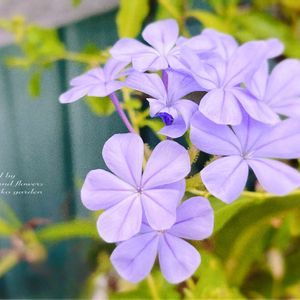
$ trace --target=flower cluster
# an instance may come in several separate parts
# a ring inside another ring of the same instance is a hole
[[[102,154],[105,162],[110,171],[96,170],[89,172],[82,188],[82,202],[89,210],[104,210],[98,220],[97,226],[100,236],[106,241],[118,244],[111,256],[112,263],[120,275],[129,281],[138,282],[147,276],[152,269],[157,253],[162,272],[169,282],[178,283],[191,276],[200,264],[200,256],[197,250],[182,239],[201,240],[211,236],[213,229],[213,211],[208,200],[201,197],[194,197],[182,202],[185,192],[185,177],[189,174],[191,164],[187,150],[172,139],[177,138],[190,131],[190,140],[199,150],[215,156],[214,160],[201,171],[199,178],[211,194],[228,204],[236,200],[245,188],[250,167],[255,174],[262,187],[272,194],[283,195],[300,186],[300,173],[286,164],[275,159],[299,158],[300,151],[300,62],[292,58],[281,62],[269,73],[269,60],[283,53],[284,48],[281,42],[275,39],[249,42],[239,45],[233,37],[207,28],[199,35],[188,39],[180,36],[177,23],[173,20],[163,20],[148,25],[141,34],[145,43],[129,38],[120,39],[110,50],[112,57],[103,68],[95,68],[71,81],[72,88],[59,98],[62,103],[70,103],[86,95],[103,97],[109,95],[130,133],[113,135],[104,145]],[[169,138],[157,145],[146,163],[144,156],[144,144],[140,136],[136,134],[121,107],[115,92],[124,86],[147,94],[150,108],[150,117],[160,117],[165,125],[158,133]]]

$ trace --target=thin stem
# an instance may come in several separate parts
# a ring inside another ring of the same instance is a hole
[[[129,132],[135,133],[135,131],[132,126],[126,115],[121,106],[117,96],[115,93],[111,93],[113,94],[110,94],[110,98],[116,109],[120,117],[127,128]]]
[[[151,274],[150,273],[147,277],[147,281],[148,287],[149,289],[153,300],[160,300],[160,299],[155,283],[153,278]]]

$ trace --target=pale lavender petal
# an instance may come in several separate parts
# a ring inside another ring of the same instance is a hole
[[[300,116],[300,97],[296,97],[298,98],[294,98],[282,99],[282,101],[276,103],[271,105],[272,109],[279,114],[290,117],[299,118]]]
[[[106,63],[103,69],[106,80],[113,80],[120,77],[121,71],[123,69],[128,65],[128,62],[120,61],[113,58],[110,58]]]
[[[139,187],[141,178],[142,170],[142,166],[144,155],[144,145],[142,140],[137,134],[131,133],[124,134],[116,134],[111,137],[104,145],[102,153],[103,158],[108,168],[115,174],[122,179],[130,184],[135,187]]]
[[[133,187],[116,176],[104,170],[91,170],[87,175],[81,190],[81,199],[85,207],[91,210],[96,210],[107,209],[134,194]]]
[[[177,209],[176,216],[176,223],[167,232],[171,234],[181,238],[195,240],[202,240],[208,238],[212,234],[214,225],[214,213],[209,201],[205,198],[201,197],[193,197],[183,202]]]
[[[279,116],[268,106],[262,101],[259,99],[254,98],[254,97],[245,90],[240,88],[235,88],[230,91],[235,95],[235,96],[243,107],[246,112],[254,119],[261,122],[269,124],[274,124],[279,122],[280,120]]]
[[[158,251],[160,267],[163,274],[167,281],[174,284],[181,282],[192,276],[200,264],[201,260],[200,254],[198,252],[195,248],[185,241],[177,237],[167,233],[164,233],[161,237],[159,241]]]
[[[174,183],[157,187],[150,189],[144,189],[143,193],[141,197],[142,202],[145,215],[148,222],[154,230],[162,230],[170,228],[174,224],[176,220],[176,208],[178,204],[181,200],[184,194],[185,190],[185,181],[181,179],[181,181]]]
[[[111,55],[116,59],[120,61],[129,62],[127,63],[132,62],[132,57],[142,56],[149,53],[155,53],[155,50],[134,39],[128,38],[123,38],[116,42],[115,44],[110,50]]]
[[[187,124],[182,117],[183,116],[178,116],[171,125],[164,126],[161,130],[158,131],[158,133],[172,138],[177,138],[181,136],[186,132],[188,128]]]
[[[125,82],[126,86],[131,88],[142,92],[151,96],[152,97],[160,100],[164,100],[167,96],[166,90],[164,85],[161,79],[158,74],[148,74],[137,72],[132,72],[128,77]]]
[[[265,61],[250,79],[246,84],[247,90],[249,90],[253,96],[260,100],[263,100],[266,90],[268,80],[269,76],[269,68],[268,63],[269,62]]]
[[[215,46],[215,42],[213,42],[211,38],[204,34],[200,34],[198,35],[197,35],[188,39],[183,39],[182,36],[178,42],[177,40],[177,45],[179,45],[182,47],[188,47],[193,50],[194,50],[198,53],[211,50],[214,50]]]
[[[239,156],[231,156],[218,159],[211,163],[200,172],[201,178],[204,184],[210,193],[221,200],[226,203],[230,203],[238,198],[244,189],[248,176],[248,166],[245,160]]]
[[[170,103],[172,103],[178,100],[192,92],[199,91],[200,89],[199,85],[195,80],[194,78],[186,74],[178,72],[173,71],[169,71],[167,72],[168,76],[168,99]]]
[[[124,83],[119,81],[110,81],[106,83],[98,83],[98,84],[91,87],[88,92],[88,96],[97,97],[105,97],[116,91],[120,89],[124,86]]]
[[[251,159],[247,161],[253,170],[259,182],[263,187],[267,191],[274,194],[279,195],[283,195],[287,194],[300,186],[300,174],[297,170],[290,167],[283,163],[276,161],[268,159]]]
[[[272,38],[265,41],[267,45],[266,59],[267,58],[268,59],[276,57],[282,54],[284,50],[284,45],[280,40],[275,38]]]
[[[240,143],[236,136],[233,132],[228,126],[216,124],[205,117],[199,112],[194,114],[191,123],[191,132],[190,137],[193,144],[200,150],[210,154],[219,155],[239,155],[242,151]]]
[[[211,29],[205,29],[202,31],[202,35],[208,38],[214,43],[215,47],[214,51],[224,59],[227,60],[233,55],[234,51],[238,48],[238,44],[234,38],[230,35],[218,32],[218,31]]]
[[[232,130],[233,130],[240,143],[241,147],[241,155],[249,154],[253,152],[253,150],[258,142],[263,139],[263,135],[268,133],[272,127],[272,125],[259,122],[253,119],[244,111],[243,112],[243,118],[242,122],[238,125],[234,126],[232,126]]]
[[[228,64],[227,72],[226,77],[225,84],[228,86],[235,86],[239,84],[248,80],[256,71],[260,65],[265,59],[267,46],[266,42],[260,41],[252,41],[244,44],[239,47],[233,54]],[[255,53],[255,55],[250,55],[251,53]]]
[[[157,253],[158,247],[159,238],[156,232],[152,232],[147,233],[138,235],[126,241],[119,244],[113,252],[110,258],[113,266],[120,275],[125,279],[131,282],[136,283],[140,281],[146,277],[150,272],[154,264]]]
[[[178,37],[179,31],[178,25],[176,21],[172,19],[166,19],[168,20],[163,20],[155,22],[146,26],[142,33],[142,35],[145,41],[152,46],[162,54],[166,54],[176,43]]]
[[[269,79],[265,97],[264,99],[271,107],[280,105],[284,105],[286,100],[290,98],[294,98],[299,97],[300,102],[300,87],[299,83],[300,79],[300,61],[295,59],[287,59],[276,65],[271,74]]]
[[[77,86],[94,85],[98,84],[100,82],[105,82],[105,76],[103,70],[103,69],[98,67],[90,70],[83,74],[74,78],[70,81],[70,85],[73,86]]]
[[[88,92],[90,88],[89,86],[77,86],[70,89],[66,92],[60,95],[59,100],[61,103],[65,104],[74,102],[87,95]]]
[[[163,141],[158,144],[153,151],[148,161],[143,175],[142,182],[143,187],[146,189],[152,188],[163,185],[176,182],[184,178],[190,171],[190,161],[189,156],[187,151],[184,147],[173,141]]]
[[[289,118],[277,124],[264,133],[261,137],[252,148],[252,151],[256,157],[266,157],[283,158],[287,159],[292,158],[298,158],[300,155],[300,119]]]
[[[155,117],[159,112],[165,108],[166,104],[166,102],[158,99],[150,98],[146,98],[146,99],[149,103],[150,111],[150,115],[151,117]]]
[[[241,123],[242,119],[242,115],[240,106],[236,98],[232,93],[232,92],[221,89],[214,89],[206,94],[201,100],[199,105],[199,109],[201,113],[202,113],[208,118],[218,124],[225,124],[236,125]]]
[[[107,242],[115,242],[127,240],[139,232],[141,227],[142,219],[142,207],[140,197],[137,193],[130,196],[126,199],[122,201],[110,208],[100,215],[97,224],[98,231],[100,236]]]
[[[140,72],[151,71],[158,71],[162,69],[167,69],[169,65],[168,66],[168,61],[166,57],[158,55],[160,54],[158,53],[154,53],[150,52],[140,56],[134,57],[132,61],[133,66],[136,70]],[[151,49],[154,51],[156,50]]]

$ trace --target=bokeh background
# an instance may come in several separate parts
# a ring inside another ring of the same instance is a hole
[[[105,61],[108,56],[108,49],[121,36],[140,37],[141,30],[148,23],[157,19],[174,18],[178,21],[183,35],[193,35],[201,32],[203,27],[210,27],[233,35],[241,42],[278,36],[284,43],[286,48],[284,56],[278,58],[275,63],[286,57],[300,58],[300,0],[255,0],[251,1],[225,0],[94,0],[48,0],[0,0],[0,185],[0,273],[0,299],[33,298],[143,299],[148,298],[193,299],[206,298],[248,298],[267,299],[272,298],[295,299],[300,298],[300,190],[286,197],[265,197],[258,186],[257,193],[247,192],[229,209],[213,198],[217,218],[216,232],[210,240],[194,244],[200,250],[203,262],[193,279],[177,286],[167,284],[155,267],[153,274],[153,281],[157,292],[151,291],[151,283],[145,281],[138,285],[132,285],[120,279],[113,271],[108,258],[113,246],[105,244],[99,239],[95,227],[96,215],[92,215],[82,206],[79,195],[81,185],[87,172],[96,168],[105,168],[101,155],[101,150],[104,143],[112,134],[126,130],[108,101],[90,98],[65,106],[58,102],[59,95],[68,88],[68,81],[73,77]],[[6,194],[10,180],[20,180],[24,183],[42,183],[41,194],[35,195]],[[142,137],[153,146],[158,138],[151,131],[158,124],[146,120],[141,126]],[[137,97],[132,100],[134,110],[145,109],[141,98]],[[299,169],[299,161],[294,160],[288,163]],[[254,178],[247,187],[253,190],[256,185]],[[197,160],[199,165],[208,157]]]

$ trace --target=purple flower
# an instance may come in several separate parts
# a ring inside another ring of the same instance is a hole
[[[218,124],[225,124],[236,125],[241,123],[242,119],[242,108],[253,118],[262,122],[272,124],[279,121],[277,114],[272,111],[265,103],[250,96],[245,89],[241,88],[242,84],[248,81],[266,59],[278,54],[282,49],[281,44],[278,40],[254,41],[246,43],[238,47],[234,39],[230,36],[218,33],[212,30],[206,30],[203,34],[209,36],[215,41],[215,50],[207,55],[196,55],[186,47],[182,50],[185,54],[185,61],[189,66],[191,74],[199,84],[207,93],[201,100],[199,106],[199,110],[208,118]]]
[[[111,260],[113,265],[120,275],[130,282],[137,282],[145,278],[150,272],[153,266],[158,252],[159,261],[162,273],[169,282],[176,283],[183,281],[192,275],[199,266],[201,259],[197,250],[183,239],[203,240],[212,234],[214,218],[212,207],[207,199],[200,197],[193,197],[184,202],[177,209],[177,219],[175,224],[169,229],[162,231],[156,231],[144,223],[141,232],[129,240],[120,243],[111,255]]]
[[[176,69],[181,67],[180,56],[180,47],[176,45],[178,40],[179,30],[177,22],[172,19],[166,19],[168,20],[157,21],[146,26],[142,33],[143,39],[151,46],[148,46],[134,39],[128,38],[124,38],[120,40],[114,45],[110,51],[111,55],[116,59],[130,63],[131,62],[134,68],[138,71],[143,72],[147,70],[155,71],[168,68],[169,66]],[[199,49],[211,49],[212,46],[208,39],[198,36],[186,41],[181,40],[181,43],[191,45],[197,45]]]
[[[176,138],[183,135],[189,127],[191,117],[198,108],[197,104],[189,100],[183,99],[189,93],[199,90],[199,86],[192,77],[185,74],[173,71],[164,71],[168,78],[167,88],[164,84],[163,80],[156,74],[147,74],[135,72],[128,76],[125,83],[128,87],[141,91],[151,96],[151,98],[147,98],[150,105],[150,117],[161,116],[167,126],[161,129],[158,133],[174,138]]]
[[[291,118],[274,125],[267,125],[256,121],[248,117],[244,114],[242,124],[230,127],[216,124],[204,117],[200,112],[194,114],[191,123],[191,139],[198,149],[208,153],[220,156],[226,156],[216,160],[203,169],[200,173],[203,182],[209,192],[228,204],[237,199],[245,187],[248,175],[249,167],[253,170],[258,180],[265,190],[273,194],[280,195],[286,194],[300,186],[300,173],[296,170],[279,161],[268,159],[275,158],[285,159],[296,158],[300,156],[300,120]]]
[[[71,89],[64,93],[58,98],[61,103],[70,103],[76,101],[81,98],[85,96],[91,96],[104,97],[109,95],[123,86],[123,83],[117,80],[115,80],[123,75],[119,72],[128,64],[114,59],[109,59],[106,64],[103,68],[98,67],[91,70],[79,76],[74,78],[70,81]]]
[[[148,222],[155,230],[162,230],[168,228],[176,221],[176,208],[185,191],[185,182],[184,177],[190,172],[190,163],[188,154],[184,147],[173,141],[165,141],[158,144],[153,151],[142,175],[142,167],[144,156],[144,145],[142,140],[136,133],[114,134],[105,144],[102,152],[103,158],[107,166],[114,174],[101,169],[90,171],[87,176],[81,191],[82,202],[89,210],[107,210],[99,216],[97,225],[100,236],[107,242],[115,242],[128,239],[140,231],[142,220],[142,212],[144,212]]]
[[[300,61],[295,59],[286,59],[274,67],[273,70],[269,77],[268,63],[264,63],[247,84],[247,88],[255,98],[264,102],[274,111],[279,114],[292,117],[300,117]]]

